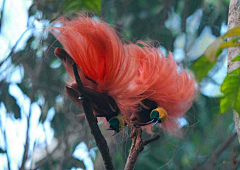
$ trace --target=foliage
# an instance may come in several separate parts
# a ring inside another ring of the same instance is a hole
[[[219,37],[209,46],[201,57],[192,65],[192,69],[195,73],[196,78],[199,82],[200,81],[205,77],[212,68],[216,62],[218,57],[222,52],[223,48],[237,47],[240,45],[238,41],[239,40],[240,32],[240,27],[235,27],[223,35]],[[240,100],[240,68],[237,69],[229,73],[228,74],[225,79],[221,86],[221,92],[223,92],[225,96],[224,97],[221,101],[220,104],[220,112],[225,114],[227,110],[231,108],[234,109],[240,114],[240,108],[239,104]],[[231,61],[234,61],[232,62],[239,61],[239,56],[235,56],[237,57]],[[231,38],[227,42],[226,38]]]
[[[82,10],[82,9],[87,10],[91,12],[96,12],[94,13],[100,14],[101,10],[101,0],[82,0],[78,1],[64,0],[63,9],[66,13],[70,13]]]
[[[237,27],[230,30],[225,34],[219,37],[206,49],[204,53],[192,66],[192,70],[195,71],[195,75],[197,80],[200,81],[204,78],[211,69],[216,62],[218,57],[222,52],[223,49],[225,48],[234,47],[238,47],[239,45],[238,39],[235,38],[228,41],[225,40],[226,38],[235,37],[240,35],[240,28],[238,27]]]
[[[232,108],[236,110],[239,114],[240,112],[240,104],[239,106],[240,98],[240,68],[237,69],[229,73],[225,79],[221,87],[221,91],[225,94],[224,98],[221,100],[220,105],[220,109],[221,113],[225,113],[228,109]]]

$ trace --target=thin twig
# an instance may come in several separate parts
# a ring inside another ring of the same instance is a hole
[[[140,126],[134,126],[132,122],[126,117],[124,117],[124,119],[127,124],[130,128],[131,130],[130,137],[132,138],[132,142],[130,152],[128,156],[127,161],[125,165],[125,170],[133,170],[138,157],[141,152],[143,151],[144,147],[145,146],[151,142],[152,142],[160,138],[160,135],[158,134],[151,138],[144,140],[142,138],[142,130]]]
[[[21,165],[19,169],[22,170],[23,170],[26,168],[24,167],[28,157],[29,147],[29,139],[30,123],[32,113],[31,108],[31,103],[29,107],[30,107],[29,111],[30,109],[29,115],[27,119],[27,126],[26,137],[25,141],[24,152]]]
[[[52,152],[48,154],[45,158],[38,162],[36,166],[35,167],[30,169],[30,170],[34,170],[38,169],[47,161],[52,157],[55,152],[56,154],[56,152],[61,146],[64,141],[69,138],[72,133],[76,130],[78,125],[79,125],[79,122],[76,122],[70,130],[68,130],[65,134],[67,135],[64,135],[59,141],[58,139],[58,143],[57,146],[52,150],[54,151],[50,151]]]
[[[0,61],[0,66],[6,61],[14,54],[17,47],[19,43],[27,32],[28,32],[30,28],[27,28],[21,35],[14,45],[11,49],[11,50],[7,57],[1,62]]]
[[[63,170],[64,164],[64,163],[68,161],[65,160],[67,160],[69,148],[69,141],[68,143],[69,138],[65,138],[64,143],[64,147],[65,145],[64,150],[60,161],[60,165],[59,170],[63,169],[61,170]],[[64,135],[68,135],[66,134],[64,133]]]
[[[45,126],[43,126],[43,130],[45,135],[45,142],[46,148],[45,149],[48,157],[50,157],[49,146],[47,140],[47,135]],[[53,163],[52,159],[47,159],[49,167],[51,168],[49,169],[53,169]]]
[[[213,169],[215,166],[217,158],[221,155],[221,154],[234,140],[237,136],[237,133],[235,133],[231,135],[220,145],[219,145],[213,153],[209,160],[208,159],[208,163],[206,164],[204,169]]]
[[[2,8],[0,16],[0,34],[2,32],[2,28],[3,16],[5,8],[5,4],[6,0],[3,0],[2,4]]]
[[[6,125],[4,129],[3,124],[1,117],[0,120],[0,125],[3,127],[0,128],[1,132],[3,135],[5,147],[5,152],[7,160],[7,169],[10,170],[11,168],[11,164],[8,151],[8,144],[6,132]]]
[[[27,117],[27,128],[25,142],[24,151],[22,159],[21,165],[19,169],[22,170],[23,170],[26,168],[24,167],[26,162],[28,158],[29,148],[29,138],[30,124],[32,113],[31,104],[32,104],[35,91],[35,87],[33,85],[32,93],[31,91],[30,97],[29,97],[31,102],[29,108],[30,106],[29,111],[29,115]]]
[[[88,122],[91,129],[91,132],[95,139],[96,144],[98,147],[103,159],[105,166],[106,169],[108,170],[112,170],[114,169],[110,155],[108,146],[106,141],[99,128],[97,124],[97,120],[92,111],[92,108],[90,103],[88,99],[83,96],[85,95],[81,95],[82,105],[85,112],[86,118]],[[81,94],[82,86],[83,88],[82,83],[79,75],[78,72],[76,63],[74,61],[73,65],[73,69],[76,81],[78,85],[78,89]]]
[[[5,146],[5,150],[6,154],[5,152],[7,159],[8,170],[12,169],[11,168],[10,164],[11,166],[10,161],[10,159],[8,153],[8,146],[7,142],[6,129],[5,129],[3,133],[4,137]]]
[[[22,159],[21,165],[19,169],[21,170],[25,169],[25,164],[27,160],[29,155],[28,156],[29,152],[29,135],[31,119],[32,115],[32,111],[31,106],[34,101],[34,97],[36,88],[35,83],[38,78],[40,74],[42,69],[41,69],[43,65],[43,57],[42,59],[39,64],[39,65],[36,69],[36,76],[33,78],[32,79],[33,85],[32,90],[29,96],[30,99],[29,114],[27,117],[27,128],[25,142],[24,151]]]

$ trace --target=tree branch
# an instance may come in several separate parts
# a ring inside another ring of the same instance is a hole
[[[46,148],[47,157],[50,157],[49,146],[47,140],[47,135],[45,126],[43,126],[43,128],[45,136],[45,143],[46,147],[45,150]],[[52,159],[47,159],[49,167],[51,168],[49,169],[53,169],[53,163]]]
[[[125,117],[124,118],[124,119],[127,124],[130,128],[131,130],[130,137],[132,138],[132,142],[130,152],[128,156],[127,161],[125,165],[125,170],[133,170],[138,157],[141,152],[143,151],[144,147],[145,146],[151,142],[152,142],[160,138],[160,135],[158,134],[151,138],[144,140],[142,138],[142,130],[140,126],[134,126],[132,122],[131,122],[129,118]]]
[[[24,151],[22,159],[21,165],[19,169],[22,170],[26,169],[25,168],[25,164],[27,160],[29,155],[28,156],[29,152],[29,140],[30,142],[29,135],[31,134],[29,134],[31,123],[32,111],[31,107],[33,102],[34,102],[34,97],[36,89],[35,83],[38,78],[40,74],[42,69],[41,69],[43,65],[44,58],[42,58],[40,62],[38,67],[34,69],[37,71],[35,72],[36,74],[34,78],[32,78],[33,86],[32,85],[32,90],[29,96],[30,99],[29,114],[27,117],[27,126],[25,142]]]
[[[79,123],[77,122],[76,122],[71,129],[66,131],[65,135],[59,140],[58,139],[58,143],[57,146],[53,149],[54,150],[50,152],[52,153],[48,153],[46,157],[39,161],[35,166],[36,167],[29,169],[31,170],[35,170],[41,168],[41,167],[45,162],[49,161],[54,154],[60,149],[61,149],[61,146],[64,141],[70,137],[75,129],[78,129],[78,127],[77,127]]]
[[[2,27],[3,17],[5,6],[5,4],[6,0],[3,0],[2,4],[2,8],[0,16],[0,34],[2,31]]]
[[[32,96],[31,94],[30,99],[31,102],[29,108],[30,106],[29,111],[29,116],[27,116],[27,128],[25,142],[24,151],[22,159],[21,165],[19,169],[22,170],[23,170],[26,168],[24,167],[26,162],[28,158],[29,148],[29,139],[30,123],[32,114],[32,110],[31,107],[33,100],[32,101],[33,97],[33,94]],[[35,91],[35,89],[33,86],[33,91]]]
[[[13,53],[14,54],[17,47],[19,43],[27,32],[29,31],[29,28],[27,28],[21,35],[14,45],[11,49],[10,53],[8,55],[4,60],[0,62],[0,66],[11,57],[12,57]]]
[[[86,118],[89,124],[91,131],[91,132],[95,139],[96,144],[98,147],[103,159],[105,166],[106,169],[108,170],[112,170],[114,169],[111,158],[109,153],[109,149],[106,141],[99,128],[97,124],[97,120],[92,111],[92,108],[90,103],[88,99],[83,95],[81,95],[82,105],[85,112]],[[82,84],[79,74],[78,73],[78,72],[76,63],[74,61],[73,65],[73,69],[75,78],[78,85],[78,89],[81,94]]]
[[[206,164],[204,169],[214,169],[215,165],[217,159],[221,154],[233,141],[237,136],[237,133],[235,133],[231,135],[220,145],[216,149],[213,153],[209,160],[208,159],[208,163]]]
[[[228,23],[228,29],[231,29],[235,27],[240,26],[240,22],[239,17],[240,19],[240,14],[239,10],[240,0],[230,0],[229,8]],[[240,63],[238,62],[232,62],[232,58],[233,60],[240,52],[240,48],[238,47],[234,47],[236,48],[228,48],[228,72],[230,72],[240,67]],[[239,143],[240,141],[240,121],[238,113],[234,110],[234,118],[235,126],[237,131]]]
[[[10,159],[8,153],[8,146],[7,142],[6,129],[4,129],[3,133],[4,137],[5,149],[6,154],[5,152],[7,159],[8,170],[12,169],[11,168]]]

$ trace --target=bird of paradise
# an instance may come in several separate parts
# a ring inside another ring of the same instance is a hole
[[[55,48],[55,55],[61,59],[70,79],[65,88],[70,99],[81,108],[81,102],[78,97],[83,94],[90,100],[94,113],[96,117],[105,117],[110,126],[109,130],[113,130],[117,133],[122,130],[125,125],[123,116],[128,118],[134,123],[141,126],[145,126],[152,123],[156,124],[160,123],[163,130],[174,132],[178,127],[178,118],[183,117],[185,113],[192,105],[196,92],[196,90],[194,78],[183,69],[179,69],[170,52],[166,58],[160,50],[140,41],[135,44],[131,43],[126,44],[122,42],[114,30],[107,24],[103,21],[90,18],[80,14],[79,16],[70,20],[62,17],[55,22],[59,22],[63,25],[59,27],[52,27],[51,32],[63,46],[65,49]],[[83,85],[78,89],[75,79],[72,67],[73,62],[77,63],[77,68]]]

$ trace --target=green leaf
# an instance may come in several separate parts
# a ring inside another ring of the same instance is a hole
[[[236,61],[240,61],[240,55],[237,56],[233,59],[230,61],[234,62]]]
[[[85,9],[83,10],[88,10],[98,13],[96,14],[100,14],[101,10],[101,0],[65,0],[64,3],[63,7],[64,11],[68,13],[79,12],[79,11]]]
[[[206,57],[205,55],[202,55],[200,58],[195,61],[191,68],[195,73],[196,80],[200,82],[207,74],[212,67],[213,67],[214,63],[210,62]]]
[[[226,42],[222,41],[227,37],[240,36],[240,27],[236,27],[230,30],[225,34],[223,36],[219,37],[210,45],[209,46],[206,50],[204,54],[209,61],[214,63],[221,52],[222,49],[232,47],[236,47],[240,46],[240,44],[236,41],[240,38],[234,38],[234,41],[232,40]]]
[[[240,39],[240,37],[235,37],[237,38],[233,38],[232,37],[231,42],[235,43],[239,41]]]
[[[236,47],[240,46],[240,44],[239,43],[235,43],[230,41],[226,42],[225,42],[220,45],[220,49],[232,47]]]
[[[240,27],[236,27],[234,28],[233,28],[229,30],[228,31],[227,33],[222,36],[222,38],[231,37],[236,36],[240,36]]]
[[[160,5],[156,5],[158,6],[153,6],[150,12],[151,12],[152,15],[157,15],[158,14],[163,10],[164,6]]]
[[[145,46],[143,44],[139,43],[137,45],[143,48]]]
[[[221,91],[225,94],[225,96],[222,100],[221,98],[220,107],[220,111],[221,113],[225,113],[228,109],[232,108],[235,109],[239,114],[240,112],[240,104],[239,106],[240,100],[240,68],[237,69],[229,73],[226,77],[221,87]]]
[[[220,48],[223,42],[223,39],[221,37],[217,38],[211,45],[209,45],[204,54],[209,61],[213,63],[215,63],[218,55],[217,56],[219,49],[220,51]]]
[[[227,95],[229,96],[225,96],[222,100],[221,98],[220,105],[220,113],[226,113],[228,109],[230,109],[232,106],[232,100],[231,102],[232,97],[235,97],[232,95]]]
[[[201,81],[207,74],[211,69],[216,62],[218,57],[221,53],[224,48],[235,47],[239,47],[240,45],[240,43],[238,43],[234,41],[229,41],[225,42],[223,39],[226,37],[235,36],[240,36],[240,27],[237,27],[230,30],[225,34],[223,36],[219,37],[210,45],[208,47],[205,51],[203,56],[200,57],[192,66],[193,71],[195,72],[196,78],[199,81]],[[236,59],[232,61],[240,61],[240,57],[236,57]]]

